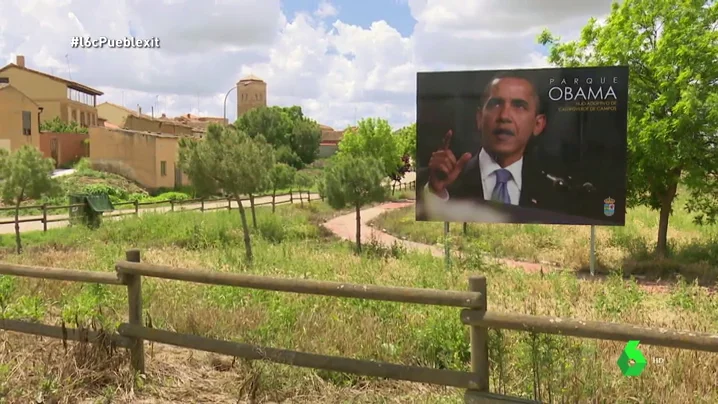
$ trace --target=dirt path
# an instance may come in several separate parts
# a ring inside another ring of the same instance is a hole
[[[42,215],[38,216],[21,216],[20,220],[26,220],[34,219],[38,221],[20,223],[20,232],[43,231]],[[47,229],[64,227],[68,226],[69,214],[62,214],[60,215],[47,215],[48,220],[63,220],[65,221],[51,222],[47,224]],[[172,208],[171,206],[158,206],[156,207],[147,207],[138,209],[138,214],[170,212]],[[211,211],[221,209],[227,209],[228,203],[225,199],[224,201],[206,202],[204,208]],[[201,209],[201,203],[193,203],[191,204],[175,205],[176,211]],[[13,234],[15,231],[13,222],[8,224],[0,224],[0,234]],[[134,208],[128,209],[118,209],[112,212],[111,216],[117,215],[120,217],[112,218],[116,220],[126,215],[134,213]],[[255,205],[270,206],[271,200],[271,196],[255,198]],[[276,196],[276,203],[281,204],[290,203],[290,195]],[[311,200],[319,200],[320,196],[311,192],[310,197]],[[299,194],[295,193],[293,199],[294,203],[300,203]],[[249,207],[251,203],[247,200],[242,200],[243,207]],[[239,207],[236,201],[232,201],[232,209]],[[305,191],[302,197],[305,203],[307,203],[307,195]],[[8,221],[13,220],[13,217],[2,218],[2,221]]]
[[[387,211],[414,205],[414,200],[406,202],[393,202],[372,207],[361,211],[361,224],[362,242],[377,241],[387,246],[398,243],[411,250],[427,252],[436,257],[444,257],[443,249],[435,246],[401,239],[368,225],[368,223]],[[355,212],[333,218],[325,223],[324,227],[340,238],[351,241],[355,241],[356,221]],[[496,261],[509,267],[520,268],[529,273],[559,271],[559,268],[531,262],[519,261],[502,258],[492,258]],[[638,279],[638,283],[641,288],[649,292],[656,293],[670,292],[673,287],[673,283],[669,281],[654,281]],[[590,281],[601,281],[606,279],[605,275],[598,274],[593,276],[583,273],[575,273],[578,278]],[[712,291],[716,288],[706,288]]]

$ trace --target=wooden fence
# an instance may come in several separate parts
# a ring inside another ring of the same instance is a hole
[[[158,205],[170,205],[169,212],[198,210],[205,211],[232,209],[238,202],[231,198],[198,198],[187,200],[163,200],[143,202],[137,201],[114,203],[114,207],[133,205],[133,209],[119,209],[114,213],[102,216],[106,218],[118,217],[130,215],[139,215],[141,209],[157,209]],[[48,217],[48,212],[84,207],[84,204],[73,204],[57,206],[43,204],[39,205],[20,206],[19,212],[30,210],[41,210],[41,217],[27,217],[19,216],[10,220],[0,221],[0,225],[39,222],[43,223],[43,232],[47,231],[49,223],[70,221],[70,215],[57,218]],[[275,204],[295,203],[295,199],[305,200],[311,204],[311,190],[298,190],[283,194],[274,195],[275,199],[289,196],[289,200],[279,201]],[[408,190],[415,189],[416,181],[391,185],[387,185],[393,190]],[[270,205],[274,202],[270,201],[255,203],[255,206],[263,206]],[[14,211],[15,207],[0,207],[0,211]],[[273,195],[261,195],[253,198],[258,199],[271,198]],[[248,202],[249,198],[240,201]]]
[[[468,291],[457,291],[350,284],[300,279],[290,279],[154,265],[140,262],[140,250],[126,251],[125,261],[116,262],[115,273],[49,268],[0,263],[0,274],[58,280],[126,286],[128,295],[128,322],[120,325],[116,333],[108,336],[113,343],[130,351],[130,364],[133,371],[145,373],[144,341],[149,341],[253,360],[264,360],[289,365],[391,379],[424,383],[465,389],[465,403],[505,402],[528,403],[533,401],[489,393],[489,365],[488,328],[505,329],[617,341],[640,340],[642,344],[712,352],[718,352],[718,335],[650,328],[621,324],[488,311],[487,302],[487,281],[484,275],[471,276],[468,282]],[[155,329],[143,325],[142,277],[284,292],[463,308],[460,313],[460,320],[470,328],[470,372],[403,365],[270,348]],[[48,337],[85,342],[95,342],[104,337],[102,333],[0,318],[0,329]]]

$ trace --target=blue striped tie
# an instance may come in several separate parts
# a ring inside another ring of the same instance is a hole
[[[508,192],[507,185],[508,181],[513,178],[511,172],[505,169],[499,169],[494,172],[496,176],[496,183],[492,193],[491,200],[494,201],[509,204],[511,203],[510,197]]]

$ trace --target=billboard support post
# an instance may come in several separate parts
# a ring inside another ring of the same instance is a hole
[[[590,229],[590,263],[589,265],[591,277],[595,275],[595,263],[596,259],[595,254],[595,226],[591,224]]]
[[[450,268],[451,264],[450,255],[449,234],[449,222],[444,222],[444,241],[445,265],[447,270]]]

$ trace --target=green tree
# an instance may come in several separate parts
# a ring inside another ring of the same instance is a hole
[[[290,145],[291,149],[297,156],[304,165],[308,165],[315,161],[319,155],[319,149],[322,135],[320,126],[315,122],[307,118],[301,118],[293,121],[293,127],[290,139]]]
[[[718,5],[713,0],[625,0],[620,4],[614,3],[605,24],[599,24],[595,18],[590,19],[577,40],[563,43],[546,30],[538,38],[539,43],[550,47],[550,62],[560,66],[628,65],[630,69],[628,145],[628,206],[644,205],[660,211],[656,253],[661,256],[667,255],[667,236],[669,221],[679,185],[685,186],[689,194],[687,209],[696,214],[696,222],[713,221],[718,210],[718,109],[718,32],[716,26],[718,19]]]
[[[361,253],[361,207],[369,203],[381,201],[386,198],[387,190],[382,184],[385,175],[381,168],[381,163],[374,157],[355,157],[350,155],[337,158],[325,171],[319,186],[320,191],[331,207],[335,209],[341,209],[348,206],[354,207],[356,214],[356,251]]]
[[[238,129],[253,137],[259,135],[263,135],[267,141],[277,149],[277,160],[293,166],[298,169],[313,162],[318,156],[321,137],[321,131],[318,124],[304,116],[299,106],[287,107],[272,106],[252,109],[238,118],[234,125]]]
[[[417,140],[416,123],[409,125],[401,128],[395,132],[395,136],[397,136],[400,143],[400,147],[402,151],[402,155],[408,155],[412,159],[412,163],[416,162]]]
[[[204,139],[181,138],[179,144],[179,166],[188,176],[199,195],[204,196],[216,194],[220,189],[238,202],[244,235],[244,240],[247,262],[253,260],[250,236],[250,232],[241,196],[259,193],[268,181],[267,178],[274,163],[273,150],[261,135],[253,138],[231,127],[211,124]]]
[[[275,212],[276,205],[275,203],[277,190],[291,187],[293,183],[296,172],[296,169],[284,163],[275,163],[270,172],[269,176],[272,192],[272,212]]]
[[[20,206],[22,202],[32,199],[38,199],[44,196],[53,196],[59,188],[56,182],[52,177],[55,162],[49,158],[45,158],[41,152],[32,146],[25,145],[11,153],[4,149],[0,149],[0,177],[3,203],[8,205],[12,203],[15,207],[15,227],[16,249],[17,254],[22,253],[22,245],[20,233],[20,227],[18,222]]]
[[[40,130],[45,132],[66,133],[80,133],[85,134],[89,133],[88,128],[81,126],[78,122],[74,121],[67,123],[61,120],[59,116],[52,119],[44,121],[40,124]]]
[[[379,161],[379,165],[385,177],[391,176],[402,164],[402,158],[404,151],[398,136],[394,136],[387,120],[376,118],[367,118],[358,122],[357,129],[346,131],[338,146],[338,155],[342,156],[367,157],[372,157]]]

